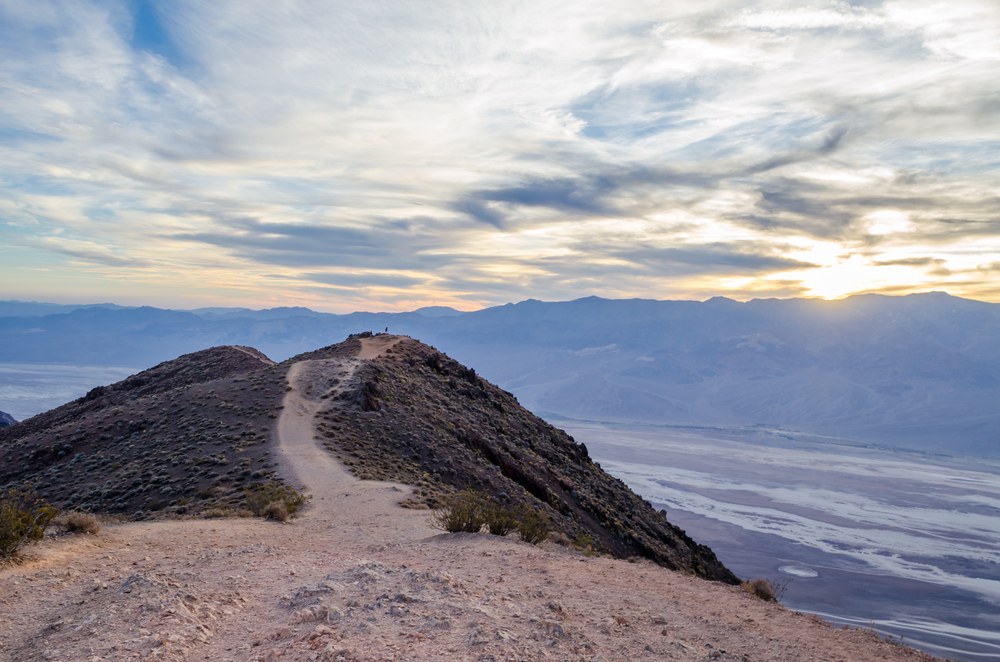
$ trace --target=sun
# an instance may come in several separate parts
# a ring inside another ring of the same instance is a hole
[[[801,285],[809,296],[827,299],[840,299],[855,293],[875,290],[886,284],[885,275],[879,267],[868,263],[862,258],[856,255],[834,264],[811,269],[801,272]]]

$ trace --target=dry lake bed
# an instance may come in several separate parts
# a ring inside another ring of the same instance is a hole
[[[792,609],[817,613],[834,622],[871,628],[937,655],[960,660],[998,659],[1000,650],[1000,463],[890,450],[760,428],[744,430],[586,423],[558,420],[553,422],[584,443],[603,468],[624,481],[700,542],[709,545],[732,570],[744,578],[765,577],[785,587],[783,602]]]

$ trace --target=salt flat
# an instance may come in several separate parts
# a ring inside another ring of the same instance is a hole
[[[748,430],[618,425],[556,421],[587,447],[600,464],[658,507],[667,508],[669,518],[716,551],[722,561],[743,577],[763,576],[788,583],[784,602],[792,608],[817,613],[840,623],[872,627],[949,658],[975,660],[1000,655],[1000,493],[1000,466],[994,463],[868,447],[762,428]]]
[[[142,368],[26,363],[0,363],[0,409],[9,413],[17,420],[23,420],[37,414],[54,408],[80,397],[96,386],[113,383],[139,372]]]

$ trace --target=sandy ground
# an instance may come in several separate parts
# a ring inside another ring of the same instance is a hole
[[[99,535],[56,538],[29,549],[29,561],[0,570],[0,660],[531,660],[918,660],[930,658],[862,631],[836,629],[817,620],[753,598],[739,590],[667,571],[648,563],[586,557],[554,545],[535,547],[507,537],[444,533],[432,527],[428,512],[402,509],[396,504],[410,493],[406,486],[355,479],[314,440],[313,414],[337,399],[320,397],[335,391],[363,360],[371,360],[395,341],[390,335],[366,339],[358,357],[322,365],[315,361],[298,363],[289,370],[289,389],[277,428],[278,455],[288,478],[300,482],[313,497],[303,517],[286,524],[240,519],[136,523],[106,527]]]

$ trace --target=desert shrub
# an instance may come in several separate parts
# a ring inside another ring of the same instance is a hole
[[[59,526],[69,533],[97,534],[101,529],[101,524],[97,517],[90,513],[75,511],[65,513],[61,514],[53,520],[53,524]]]
[[[435,511],[432,520],[435,526],[451,533],[462,532],[479,533],[486,529],[491,534],[503,536],[515,530],[522,540],[534,544],[538,544],[547,538],[551,530],[551,521],[548,516],[525,505],[509,506],[496,503],[486,496],[473,490],[468,489],[460,492],[447,501],[445,506]]]
[[[287,514],[286,519],[296,516],[301,507],[308,501],[309,497],[295,489],[283,484],[271,481],[267,483],[254,485],[245,489],[245,499],[247,508],[257,516],[266,516],[265,510],[272,504],[276,502],[281,502],[285,508]]]
[[[762,578],[756,578],[742,583],[741,588],[746,592],[762,600],[769,602],[778,602],[780,596],[774,586],[768,579]],[[782,586],[780,592],[784,593],[784,586]]]
[[[515,509],[498,503],[488,503],[485,509],[486,525],[491,534],[500,536],[504,536],[517,529],[517,518]]]
[[[0,558],[12,557],[21,546],[41,539],[45,528],[57,514],[58,510],[34,494],[30,487],[9,488],[0,493]]]
[[[479,533],[487,523],[487,513],[491,505],[483,496],[472,490],[463,490],[452,497],[446,502],[445,506],[435,511],[432,520],[435,526],[452,533],[462,532]]]
[[[589,533],[580,533],[572,539],[572,546],[586,556],[591,557],[599,556],[600,552],[597,550],[594,538]]]
[[[284,501],[275,501],[268,504],[263,511],[264,519],[281,522],[286,522],[289,518],[289,511]]]
[[[569,548],[574,546],[573,540],[562,531],[552,531],[547,540],[557,545]]]
[[[520,506],[515,510],[516,528],[518,534],[523,541],[533,544],[539,544],[547,539],[551,530],[551,520],[545,513],[535,510],[527,506]]]

